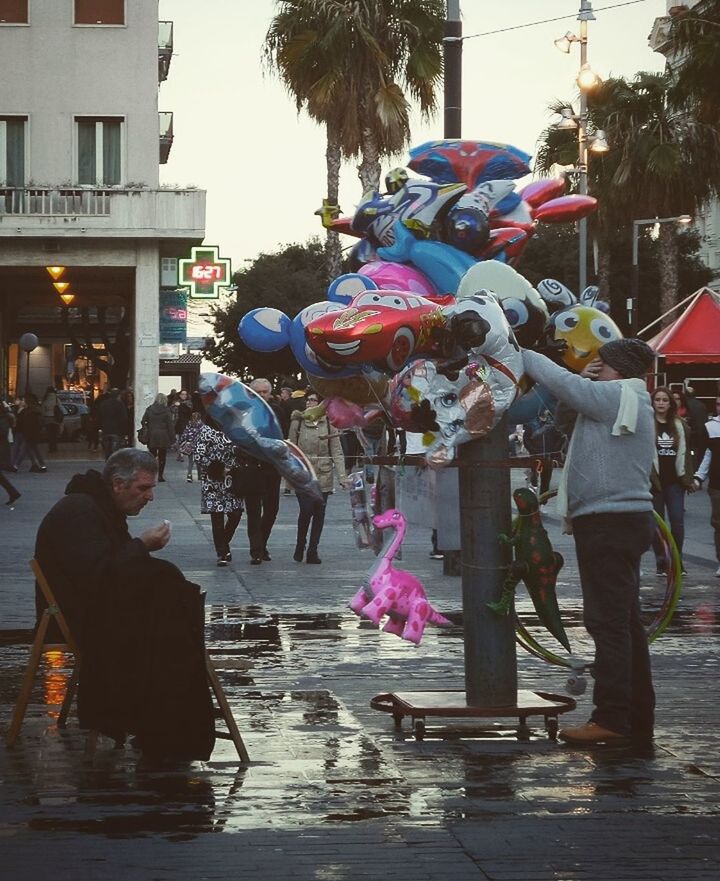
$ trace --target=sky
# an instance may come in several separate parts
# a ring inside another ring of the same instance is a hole
[[[173,112],[175,138],[168,163],[160,168],[162,185],[194,185],[207,191],[206,243],[219,245],[221,255],[231,259],[235,271],[261,253],[323,233],[319,218],[313,215],[325,194],[325,131],[302,114],[275,75],[263,69],[262,42],[277,5],[273,0],[159,0],[160,19],[174,21],[174,53],[168,80],[160,86],[159,110]],[[569,55],[557,51],[552,40],[577,29],[578,0],[461,0],[465,41],[463,51],[463,137],[511,143],[533,154],[538,136],[553,118],[546,108],[555,98],[572,99],[576,96],[575,78],[579,67],[579,46],[574,44]],[[661,70],[665,59],[646,44],[655,17],[665,14],[666,0],[646,0],[607,9],[622,0],[593,0],[597,20],[588,26],[588,61],[600,76],[631,76],[639,70]],[[351,214],[362,193],[354,165],[347,164],[341,177],[340,204],[344,214]],[[442,137],[441,111],[430,124],[413,117],[412,144]],[[563,20],[522,28],[518,25],[563,16]],[[383,170],[406,163],[407,157],[401,156],[383,166]],[[516,29],[485,36],[470,35],[506,28]]]

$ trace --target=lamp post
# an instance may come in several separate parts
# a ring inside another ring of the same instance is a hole
[[[649,218],[633,220],[632,247],[631,292],[631,296],[627,299],[626,304],[628,315],[628,324],[630,328],[631,336],[636,336],[638,330],[639,316],[639,231],[641,226],[654,225],[664,223],[672,223],[684,225],[692,222],[690,215],[684,214],[677,216],[662,218]]]
[[[580,44],[580,66],[577,82],[580,92],[580,107],[578,115],[564,116],[563,122],[572,121],[566,128],[578,126],[578,187],[580,195],[587,195],[587,169],[589,140],[588,135],[587,93],[599,85],[600,79],[591,69],[587,60],[587,45],[588,41],[587,26],[588,21],[595,20],[591,0],[581,0],[577,18],[579,22],[579,36],[569,32],[554,42],[559,51],[569,54],[572,43],[576,42]],[[578,222],[579,246],[579,281],[578,292],[584,290],[587,285],[587,218],[581,218]],[[596,133],[605,141],[604,131]]]

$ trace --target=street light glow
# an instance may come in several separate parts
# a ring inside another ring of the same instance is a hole
[[[579,88],[585,92],[590,91],[600,85],[601,81],[600,77],[595,73],[587,62],[581,66],[576,82]]]

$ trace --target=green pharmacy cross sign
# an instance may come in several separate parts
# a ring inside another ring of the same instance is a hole
[[[178,286],[189,288],[191,299],[219,299],[219,288],[231,285],[231,260],[219,257],[218,246],[198,246],[192,248],[190,258],[178,260]]]

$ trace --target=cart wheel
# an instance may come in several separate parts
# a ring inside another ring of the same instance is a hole
[[[396,730],[401,730],[402,727],[403,715],[398,713],[394,713],[393,716],[394,726]]]
[[[549,740],[556,741],[557,739],[559,727],[558,721],[556,717],[546,718],[546,728],[548,735]]]
[[[520,718],[517,729],[517,739],[520,741],[529,741],[531,734],[531,730],[527,723],[525,718]]]
[[[425,723],[423,719],[415,719],[413,726],[414,735],[416,740],[420,741],[424,740],[426,730]]]

